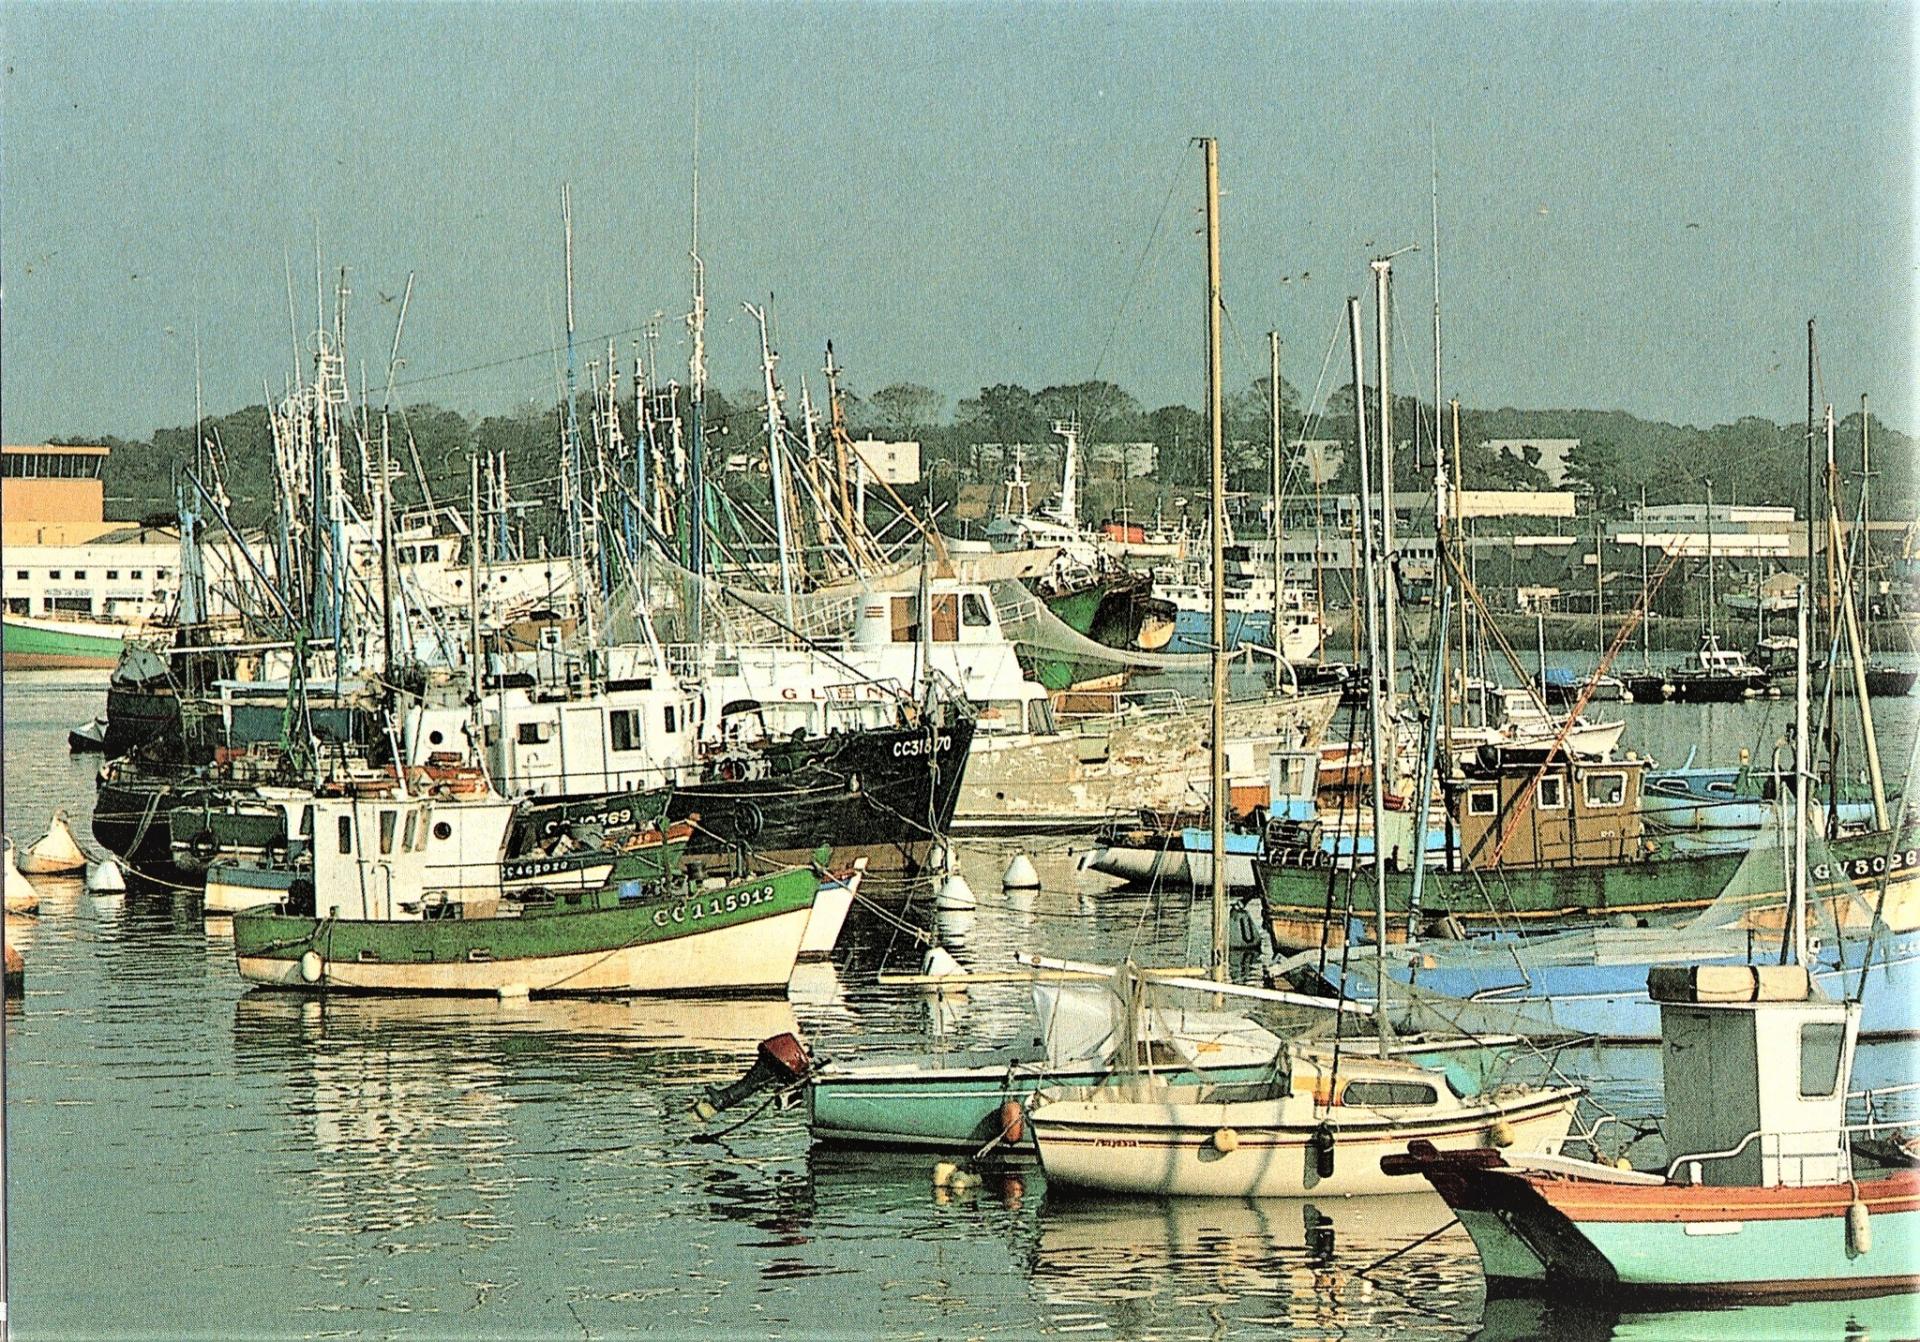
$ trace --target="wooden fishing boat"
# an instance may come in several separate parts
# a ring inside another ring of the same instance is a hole
[[[1448,1202],[1474,1240],[1491,1285],[1644,1300],[1869,1294],[1920,1289],[1920,1168],[1910,1154],[1880,1139],[1883,1124],[1847,1122],[1847,1101],[1859,1016],[1858,1004],[1824,999],[1799,965],[1660,968],[1648,975],[1648,994],[1660,1002],[1668,1164],[1653,1172],[1554,1155],[1486,1150],[1445,1151],[1420,1141],[1382,1163],[1395,1175],[1420,1174]]]
[[[234,946],[241,976],[251,983],[290,989],[406,993],[627,993],[782,990],[793,970],[821,877],[811,868],[795,868],[731,885],[708,887],[667,879],[650,885],[636,880],[589,890],[558,890],[544,900],[528,894],[488,916],[470,917],[474,901],[449,900],[426,887],[426,843],[432,803],[405,799],[315,798],[312,881],[290,890],[286,908],[252,907],[234,915]]]

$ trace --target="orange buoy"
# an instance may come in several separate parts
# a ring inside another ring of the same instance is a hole
[[[1002,1139],[1011,1144],[1018,1144],[1024,1137],[1024,1111],[1019,1101],[1011,1098],[1002,1104],[998,1112]]]

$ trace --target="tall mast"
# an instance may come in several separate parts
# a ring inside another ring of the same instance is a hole
[[[706,307],[704,265],[699,249],[699,177],[698,110],[696,101],[692,177],[690,261],[692,269],[692,307],[687,319],[690,333],[689,374],[689,435],[684,520],[689,568],[699,577],[705,575],[704,397],[707,375],[705,340]],[[703,594],[696,592],[692,620],[695,641],[699,643]]]
[[[1645,531],[1646,489],[1644,483],[1641,487],[1638,515],[1636,521],[1640,551],[1641,583],[1640,603],[1641,613],[1641,636],[1643,656],[1643,669],[1650,670],[1650,629],[1653,612],[1649,609],[1647,540]]]
[[[565,377],[565,453],[564,474],[569,490],[568,520],[572,536],[570,567],[574,577],[575,600],[585,635],[585,645],[590,649],[595,641],[594,616],[595,600],[589,595],[588,566],[585,551],[589,543],[583,494],[586,482],[576,403],[575,322],[573,275],[573,240],[570,185],[563,184],[562,198],[564,239],[566,364]]]
[[[1714,565],[1714,507],[1712,482],[1710,478],[1705,482],[1706,502],[1706,553],[1707,587],[1706,626],[1710,638],[1714,635],[1715,607],[1716,603]]]
[[[1815,414],[1816,327],[1814,317],[1807,320],[1807,390],[1805,439],[1806,461],[1806,581],[1803,599],[1812,601],[1816,570],[1817,542],[1817,506]],[[1818,624],[1809,622],[1808,639],[1818,638]],[[1803,643],[1798,656],[1809,656],[1811,643]]]
[[[766,310],[749,303],[742,306],[758,325],[762,350],[763,390],[766,401],[766,419],[768,438],[769,477],[774,509],[778,558],[786,622],[790,629],[795,623],[793,586],[790,559],[790,541],[785,474],[783,431],[779,406],[780,398],[774,371],[776,357],[770,348]]]
[[[1375,538],[1371,508],[1363,505],[1370,496],[1370,475],[1364,395],[1364,349],[1359,298],[1348,298],[1349,335],[1356,413],[1356,448],[1360,474],[1363,584],[1364,588],[1370,738],[1371,801],[1374,855],[1376,965],[1375,1002],[1385,1004],[1385,992],[1387,852],[1385,848],[1386,828],[1384,804],[1386,750],[1383,672],[1376,616],[1378,597]],[[1384,1052],[1386,1038],[1386,1011],[1375,1011]]]
[[[1808,657],[1810,587],[1803,585],[1796,606],[1796,628],[1801,654],[1797,659],[1795,678],[1795,829],[1790,841],[1793,864],[1793,882],[1789,903],[1789,921],[1792,926],[1794,963],[1806,964],[1808,960],[1806,917],[1809,867],[1808,858],[1808,835],[1810,792],[1809,695],[1810,664]]]
[[[1276,675],[1279,661],[1284,659],[1283,646],[1284,578],[1282,504],[1284,476],[1280,343],[1277,330],[1269,331],[1270,363],[1271,473],[1272,510],[1270,532],[1272,556],[1273,610],[1271,640],[1276,659]]]
[[[1872,543],[1871,478],[1868,421],[1868,396],[1862,392],[1860,399],[1860,420],[1861,475],[1860,506],[1862,532],[1860,573],[1865,587],[1861,594],[1862,612],[1862,653],[1870,661],[1873,650],[1873,601],[1874,589]]]
[[[1390,291],[1391,257],[1383,257],[1370,263],[1375,277],[1377,358],[1379,363],[1378,412],[1380,467],[1381,530],[1380,539],[1385,569],[1382,575],[1381,592],[1386,664],[1385,669],[1387,692],[1385,711],[1390,719],[1396,715],[1397,679],[1397,641],[1395,585],[1392,566],[1395,560],[1393,443],[1390,336]]]
[[[1210,446],[1211,676],[1211,787],[1212,919],[1211,972],[1216,983],[1228,981],[1227,942],[1228,925],[1225,836],[1228,799],[1224,760],[1225,704],[1227,689],[1227,657],[1224,644],[1226,624],[1224,586],[1225,479],[1224,475],[1221,266],[1217,140],[1202,138],[1206,193],[1207,305],[1207,412]]]
[[[1888,823],[1884,784],[1866,678],[1867,665],[1851,584],[1850,571],[1843,570],[1839,576],[1844,588],[1840,593],[1841,616],[1849,648],[1853,686],[1861,728],[1872,799],[1875,830],[1886,830]],[[1837,466],[1834,451],[1834,417],[1831,405],[1826,412],[1828,474],[1829,560],[1841,549],[1841,525],[1837,510]],[[1838,794],[1838,768],[1833,768],[1835,781],[1832,785],[1834,803],[1830,810],[1829,825],[1837,828]]]

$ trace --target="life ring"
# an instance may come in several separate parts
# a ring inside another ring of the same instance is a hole
[[[716,768],[716,772],[721,781],[732,782],[744,781],[747,773],[745,762],[734,758],[727,758],[719,761]]]
[[[189,844],[190,851],[197,860],[208,863],[219,851],[217,839],[209,827],[194,835]]]
[[[765,816],[756,802],[746,801],[742,805],[737,815],[734,827],[736,839],[749,840],[759,837],[765,829]]]

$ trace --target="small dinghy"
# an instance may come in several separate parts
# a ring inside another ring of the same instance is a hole
[[[70,753],[105,753],[106,718],[97,716],[88,722],[70,729],[67,739]]]
[[[38,913],[39,897],[33,886],[20,871],[16,861],[15,847],[10,837],[5,837],[4,842],[4,908],[6,915]]]
[[[88,860],[75,839],[67,820],[66,810],[60,809],[55,812],[47,833],[26,849],[19,859],[19,869],[27,875],[58,875],[84,871]]]

